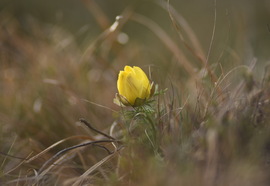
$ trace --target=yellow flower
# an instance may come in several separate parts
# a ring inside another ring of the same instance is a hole
[[[152,87],[147,76],[144,72],[140,67],[132,66],[134,67],[126,66],[125,65],[124,71],[120,71],[118,76],[117,85],[118,90],[119,94],[117,96],[118,100],[123,104],[127,106],[129,105],[134,106],[139,106],[143,104],[151,95],[151,87]]]

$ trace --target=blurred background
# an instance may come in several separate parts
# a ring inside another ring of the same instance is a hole
[[[50,25],[57,25],[72,35],[80,45],[87,45],[110,25],[114,22],[116,16],[120,15],[126,9],[131,6],[135,12],[143,15],[151,19],[157,23],[171,35],[177,33],[172,24],[167,10],[158,5],[160,1],[143,0],[122,2],[114,0],[110,1],[101,0],[99,1],[89,1],[85,0],[77,1],[72,0],[46,1],[39,2],[32,0],[27,0],[23,2],[18,0],[2,0],[0,3],[2,15],[8,13],[14,16],[25,30],[27,32],[27,19],[31,18],[42,23]],[[269,43],[269,13],[270,5],[269,1],[265,0],[258,2],[254,0],[238,0],[236,1],[217,1],[217,17],[215,39],[215,47],[220,49],[222,45],[231,44],[235,42],[235,37],[238,37],[237,42],[245,42],[251,45],[249,50],[258,56],[264,56],[268,59],[269,55],[266,49]],[[196,1],[191,2],[187,0],[175,1],[171,0],[170,3],[178,13],[184,17],[195,33],[200,41],[205,52],[207,52],[212,34],[214,15],[214,0]],[[153,37],[151,32],[142,25],[138,25],[131,21],[124,26],[123,31],[126,32],[131,40],[144,41],[148,44],[155,44],[157,39]],[[228,37],[230,42],[225,43]]]
[[[188,82],[192,76],[191,71],[199,72],[204,69],[206,60],[218,75],[240,65],[250,66],[256,58],[255,76],[262,79],[262,73],[270,58],[270,0],[233,0],[223,1],[205,0],[170,0],[169,4],[164,1],[142,0],[127,1],[111,0],[59,0],[55,1],[17,0],[0,0],[0,151],[21,157],[25,157],[31,152],[38,153],[53,143],[69,136],[90,133],[77,123],[79,118],[85,118],[97,128],[106,130],[118,117],[116,111],[120,109],[112,101],[117,91],[116,84],[118,72],[123,69],[125,65],[138,66],[142,67],[161,88],[166,88],[170,82],[183,99],[190,94]],[[19,160],[3,163],[1,167],[3,172],[17,164]],[[110,30],[118,15],[122,16],[116,30]],[[36,167],[41,166],[37,163]]]

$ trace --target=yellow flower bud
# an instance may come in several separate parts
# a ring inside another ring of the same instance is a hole
[[[151,93],[151,85],[147,76],[141,68],[139,67],[134,66],[133,68],[129,66],[125,66],[124,71],[120,71],[119,76],[118,74],[117,86],[119,94],[118,98],[120,102],[124,104],[125,105],[138,106],[142,104],[150,97]]]

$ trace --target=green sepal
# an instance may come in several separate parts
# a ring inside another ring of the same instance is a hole
[[[124,107],[122,106],[131,106],[131,105],[124,96],[123,96],[119,94],[117,92],[113,101],[116,105]]]
[[[146,99],[136,98],[135,102],[134,103],[133,107],[137,107],[143,105],[145,103]]]

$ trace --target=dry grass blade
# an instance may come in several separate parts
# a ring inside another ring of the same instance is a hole
[[[83,123],[90,129],[98,133],[99,134],[100,134],[109,139],[116,140],[115,138],[111,137],[111,136],[104,133],[103,132],[96,129],[88,122],[84,119],[82,118],[78,120]]]
[[[109,110],[115,113],[119,113],[117,111],[105,106],[91,101],[85,99],[81,99],[84,101],[91,104],[99,107],[102,108]]]
[[[53,148],[62,143],[72,139],[86,139],[94,141],[95,139],[89,136],[72,136],[67,138],[66,138],[59,141],[50,146],[38,154],[27,160],[26,163],[29,163],[37,158],[41,156]]]
[[[75,151],[73,152],[74,151],[70,152],[62,156],[58,159],[55,162],[45,169],[40,173],[36,176],[36,180],[37,182],[45,176],[49,171],[53,169],[56,165],[59,166],[65,161],[71,158],[72,154],[76,153]]]
[[[89,145],[93,145],[101,143],[108,143],[117,142],[117,140],[98,140],[96,141],[89,141],[76,145],[72,146],[62,150],[57,153],[51,158],[43,164],[39,171],[39,173],[43,172],[43,169],[48,165],[54,160],[56,159],[63,154],[69,151],[79,148],[84,147]]]
[[[216,1],[217,0],[214,0],[214,20],[212,34],[210,42],[208,51],[206,59],[206,63],[205,65],[207,66],[209,61],[210,53],[211,55],[213,43],[216,29],[217,14]]]
[[[80,60],[81,61],[82,61],[87,57],[91,56],[93,52],[97,47],[98,49],[99,44],[103,42],[106,39],[108,39],[108,37],[114,35],[112,34],[118,33],[118,32],[126,22],[129,18],[131,15],[132,11],[133,10],[129,7],[125,9],[121,15],[122,16],[117,16],[115,21],[110,27],[105,30],[92,42],[89,45],[85,50]]]
[[[83,181],[84,179],[85,181],[86,177],[102,165],[109,160],[114,157],[117,153],[117,151],[114,152],[114,153],[107,156],[98,162],[82,174],[76,181],[73,185],[74,186],[80,185]]]
[[[218,90],[219,90],[220,85],[221,85],[226,78],[235,71],[244,68],[242,69],[247,69],[248,71],[249,67],[248,66],[242,65],[237,67],[236,67],[231,70],[223,76],[220,76],[220,77],[213,88],[213,90],[212,90],[207,102],[206,105],[204,112],[204,114],[203,118],[205,118],[207,115],[208,110],[210,105],[211,105],[211,100],[213,99],[214,93]],[[239,92],[238,90],[237,92]]]
[[[8,171],[3,173],[4,175],[8,175],[9,174],[13,171],[15,170],[25,163],[26,163],[27,159],[31,156],[32,153],[31,153],[25,158],[26,159],[22,161],[17,165],[13,168]]]
[[[156,35],[165,45],[173,54],[177,59],[180,65],[181,64],[182,65],[188,74],[192,77],[196,74],[194,70],[195,68],[190,64],[188,60],[184,54],[179,48],[168,35],[160,26],[150,19],[142,15],[138,14],[133,14],[131,18],[130,19],[139,23],[145,26],[151,30],[152,32],[156,34]]]
[[[50,170],[55,167],[55,165],[61,166],[59,165],[65,161],[65,160],[69,159],[71,155],[69,155],[73,152],[68,153],[70,154],[66,154],[64,155],[60,158],[54,162],[55,163],[49,166],[49,167],[44,170],[39,174],[37,172],[35,173],[36,175],[31,177],[21,178],[16,179],[9,182],[7,182],[7,184],[11,184],[16,183],[21,185],[23,181],[24,183],[25,181],[25,184],[31,185],[35,185],[39,183]]]
[[[11,150],[13,146],[14,145],[17,138],[18,137],[15,137],[9,149],[8,153],[8,155]],[[6,155],[3,161],[0,166],[0,168],[1,170],[4,165],[7,159],[7,157]],[[2,154],[2,153],[1,152],[1,154]]]
[[[204,64],[206,60],[206,56],[205,55],[198,39],[192,28],[190,27],[188,23],[183,16],[176,11],[170,4],[168,0],[167,4],[165,1],[159,1],[158,4],[163,8],[168,11],[169,14],[172,21],[180,35],[180,39],[185,43],[188,45],[184,39],[181,33],[180,29],[178,25],[182,28],[185,33],[190,41],[194,50],[193,54],[194,53]]]
[[[208,149],[207,152],[207,166],[204,174],[205,180],[206,185],[210,186],[215,185],[214,182],[217,172],[218,162],[218,158],[217,154],[218,150],[217,136],[217,131],[213,129],[209,130],[208,130],[206,138],[207,142]]]
[[[89,10],[90,14],[91,12],[92,14],[101,28],[105,30],[110,24],[109,20],[105,13],[104,13],[100,7],[95,1],[89,0],[82,0],[82,1],[86,6]]]
[[[198,40],[195,34],[192,29],[184,18],[183,16],[182,16],[170,5],[169,0],[168,1],[167,3],[163,2],[160,2],[159,4],[162,8],[167,9],[168,12],[172,22],[178,32],[179,35],[181,40],[187,49],[203,64],[205,69],[207,70],[210,75],[212,79],[212,82],[215,82],[217,78],[215,74],[213,72],[209,67],[208,62],[208,55],[207,59]],[[181,31],[179,25],[183,28],[183,30],[187,36],[191,43],[191,47],[190,45],[184,38],[184,37],[181,33]],[[212,43],[214,35],[214,33],[212,36],[210,48],[212,47]],[[215,14],[215,23],[216,21],[216,12]],[[215,24],[214,26],[214,31],[215,29]]]

